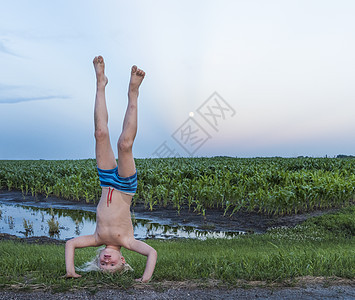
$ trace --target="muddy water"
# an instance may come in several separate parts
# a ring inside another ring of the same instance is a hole
[[[14,192],[7,192],[1,191],[0,196],[0,232],[15,235],[19,237],[42,236],[46,236],[62,240],[66,240],[77,236],[91,234],[94,232],[96,224],[96,207],[92,205],[73,203],[67,201],[29,197],[23,197],[22,193]],[[136,214],[132,213],[132,220],[134,227],[135,237],[138,239],[147,239],[151,238],[160,239],[185,238],[201,239],[212,238],[230,238],[244,233],[244,231],[235,230],[233,231],[221,231],[202,229],[192,225],[190,226],[170,224],[165,220],[155,217],[144,218],[143,213]],[[55,226],[50,226],[51,222]]]

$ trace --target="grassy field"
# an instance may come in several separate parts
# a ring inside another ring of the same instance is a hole
[[[137,193],[134,198],[134,203],[144,203],[147,209],[171,205],[179,211],[184,206],[204,215],[207,209],[223,209],[228,216],[241,209],[263,213],[281,215],[333,207],[341,207],[353,204],[355,199],[355,159],[349,158],[249,158],[215,157],[211,158],[178,158],[156,159],[135,159],[138,172],[138,186]],[[0,189],[14,189],[21,190],[24,196],[42,194],[47,196],[52,195],[76,201],[97,202],[101,194],[95,160],[42,161],[0,161]]]
[[[190,280],[207,281],[211,279],[232,284],[239,280],[256,280],[279,281],[304,276],[335,276],[354,279],[355,251],[354,235],[355,231],[355,159],[315,158],[263,158],[243,159],[223,157],[206,158],[136,159],[139,186],[133,203],[144,203],[148,210],[166,206],[174,206],[179,212],[182,207],[188,207],[197,213],[204,214],[207,209],[223,209],[227,216],[241,209],[263,213],[281,215],[333,207],[342,209],[339,213],[313,218],[293,228],[275,228],[262,235],[246,235],[231,239],[189,240],[162,241],[156,240],[147,241],[158,251],[158,260],[153,282],[159,283],[165,280],[181,281]],[[125,275],[90,273],[77,280],[67,280],[61,277],[65,272],[64,245],[36,245],[3,240],[0,244],[0,288],[49,288],[56,290],[85,287],[93,288],[113,286],[128,287],[133,284],[133,279],[141,276],[145,265],[145,258],[133,252],[124,251],[125,258],[135,270]],[[75,160],[71,161],[0,161],[0,189],[16,189],[22,191],[23,197],[41,194],[48,196],[52,195],[76,201],[98,202],[100,191],[95,160]],[[76,265],[79,266],[93,257],[96,250],[92,248],[76,250]]]
[[[333,276],[354,279],[355,273],[355,244],[354,240],[355,228],[355,207],[350,207],[335,213],[309,219],[304,223],[293,228],[275,228],[262,235],[241,236],[231,239],[212,239],[204,241],[192,240],[183,240],[167,241],[151,240],[147,241],[158,251],[158,259],[152,283],[158,283],[168,280],[177,281],[196,280],[202,283],[211,279],[220,281],[230,285],[241,279],[250,280],[282,281],[302,276]],[[65,275],[64,245],[36,245],[10,241],[1,241],[0,246],[0,287],[17,289],[50,288],[55,291],[60,291],[77,288],[121,287],[126,288],[132,286],[134,278],[140,277],[144,269],[145,261],[144,257],[133,252],[123,250],[123,255],[135,270],[124,275],[112,274],[104,274],[93,272],[85,274],[82,278],[66,280],[60,276]],[[76,250],[76,265],[79,266],[90,259],[95,255],[95,247]]]

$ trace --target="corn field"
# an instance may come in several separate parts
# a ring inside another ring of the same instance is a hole
[[[246,158],[215,157],[211,158],[176,158],[154,159],[135,159],[138,175],[138,189],[132,203],[144,203],[149,210],[161,207],[172,206],[179,211],[186,207],[198,213],[205,214],[207,209],[222,209],[226,215],[231,215],[239,210],[254,211],[262,213],[279,215],[296,213],[326,208],[347,206],[354,204],[355,196],[355,159],[347,158]],[[95,160],[90,160],[38,161],[0,161],[0,189],[12,190],[13,189],[22,191],[23,196],[29,195],[36,196],[41,194],[47,197],[52,195],[71,200],[91,202],[96,203],[99,199],[101,194]]]

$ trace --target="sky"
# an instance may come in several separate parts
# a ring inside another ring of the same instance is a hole
[[[0,159],[83,159],[95,157],[93,110],[95,95],[95,77],[92,61],[95,56],[102,55],[106,63],[106,73],[109,79],[106,94],[112,147],[117,154],[116,142],[121,132],[123,119],[126,107],[130,68],[134,63],[147,72],[140,90],[138,110],[138,130],[133,150],[136,158],[179,156],[226,156],[241,157],[272,156],[293,157],[297,156],[332,157],[341,154],[355,155],[355,2],[351,0],[328,1],[324,0],[293,0],[167,1],[154,0],[130,1],[66,1],[17,1],[1,1],[0,21]]]

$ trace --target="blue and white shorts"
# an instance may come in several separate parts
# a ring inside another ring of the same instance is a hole
[[[119,176],[118,171],[118,166],[113,169],[106,170],[98,168],[97,167],[99,176],[100,184],[101,187],[110,187],[129,195],[134,195],[137,189],[137,171],[134,175],[127,177],[123,177]]]

